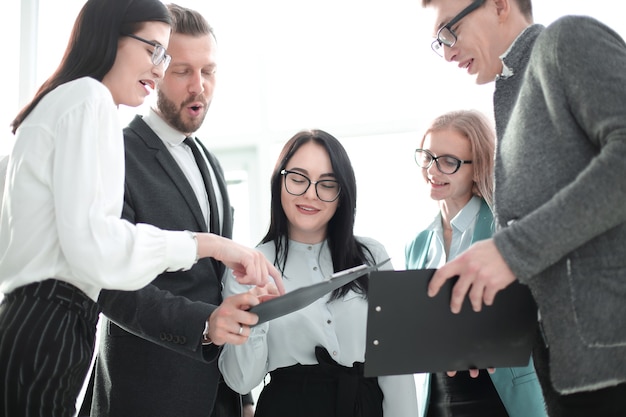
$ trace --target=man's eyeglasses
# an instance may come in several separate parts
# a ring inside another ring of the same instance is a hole
[[[442,57],[444,56],[443,46],[453,47],[457,40],[456,34],[453,30],[452,27],[456,25],[459,21],[473,11],[480,7],[486,0],[476,0],[464,9],[445,25],[438,30],[436,40],[432,42],[431,47],[435,53]]]
[[[145,43],[150,45],[154,47],[151,58],[153,65],[159,66],[162,62],[164,66],[163,71],[167,70],[168,67],[171,60],[171,56],[166,53],[166,49],[158,43],[151,41],[145,39],[140,37],[133,34],[126,34],[123,36],[127,36]]]
[[[450,155],[443,155],[436,157],[429,151],[425,149],[416,149],[415,154],[415,161],[418,166],[423,169],[429,169],[434,161],[438,169],[441,173],[450,175],[457,172],[463,164],[471,164],[472,160],[462,160]]]
[[[334,202],[339,196],[341,189],[339,182],[332,180],[325,180],[311,181],[306,175],[293,171],[283,170],[279,173],[284,176],[285,189],[289,194],[297,196],[303,195],[309,188],[313,184],[314,184],[317,197],[322,201],[327,202]]]

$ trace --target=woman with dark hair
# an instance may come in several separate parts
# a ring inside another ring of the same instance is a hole
[[[248,392],[262,382],[268,372],[272,380],[259,395],[255,416],[346,417],[416,416],[418,411],[413,375],[365,378],[363,374],[366,328],[368,280],[363,276],[300,310],[254,327],[247,343],[239,346],[226,345],[219,360],[220,368],[228,385],[240,393]],[[373,265],[388,258],[385,248],[373,239],[357,237],[353,234],[357,196],[355,176],[347,152],[336,138],[322,130],[300,131],[285,144],[271,178],[271,220],[268,232],[258,248],[282,271],[286,292],[325,280],[334,272],[363,264]],[[249,288],[227,278],[223,296],[244,292]]]
[[[273,275],[278,287],[282,288],[278,271],[259,252],[213,234],[163,230],[144,224],[135,225],[120,219],[124,196],[124,145],[117,112],[118,105],[136,106],[141,104],[162,76],[169,62],[166,50],[169,40],[171,19],[167,8],[160,0],[88,0],[77,18],[62,63],[11,124],[17,139],[8,161],[7,177],[0,214],[0,290],[5,296],[0,307],[0,416],[74,416],[76,401],[89,367],[94,348],[95,330],[99,309],[95,301],[103,288],[133,290],[143,287],[164,271],[189,269],[199,257],[214,257],[235,269],[239,280],[252,284],[263,284]],[[251,304],[259,302],[250,296]],[[240,326],[233,321],[234,330]]]

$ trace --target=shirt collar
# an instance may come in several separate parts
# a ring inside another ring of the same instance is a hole
[[[182,133],[169,125],[160,115],[156,113],[154,109],[150,108],[147,114],[142,118],[146,123],[167,146],[179,146],[184,140],[187,137]]]
[[[508,67],[504,61],[502,61],[502,70],[501,74],[497,75],[496,78],[497,79],[506,79],[514,75],[513,70]],[[504,56],[500,58],[502,59]]]
[[[479,212],[481,204],[481,197],[473,196],[470,200],[451,221],[451,227],[461,233],[463,233],[472,226]],[[441,218],[441,212],[438,214],[439,220],[436,224],[436,228],[443,229]]]
[[[512,69],[508,67],[505,61],[507,56],[514,46],[515,44],[522,36],[527,29],[527,28],[521,32],[511,44],[508,48],[499,58],[502,62],[502,72],[496,76],[496,80],[501,79],[506,79],[514,75],[514,73]]]
[[[496,76],[496,80],[509,78],[514,75],[515,67],[519,65],[519,58],[511,57],[511,59],[507,59],[511,53],[511,51],[515,49],[518,43],[522,44],[524,43],[523,39],[530,38],[526,41],[533,41],[541,30],[543,29],[543,26],[538,24],[531,24],[522,31],[516,38],[505,52],[499,57],[502,63],[502,73]]]

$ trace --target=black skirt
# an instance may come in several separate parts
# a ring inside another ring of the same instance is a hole
[[[326,350],[318,347],[316,353],[319,364],[315,365],[297,365],[276,369],[270,373],[271,382],[263,388],[258,400],[254,417],[382,417],[382,405],[383,395],[378,384],[377,378],[363,378],[363,363],[356,363],[351,367],[342,366],[333,361]]]
[[[471,378],[468,371],[459,372],[453,378],[444,373],[435,373],[430,375],[431,379],[427,417],[509,417],[487,371],[481,370],[477,378]]]

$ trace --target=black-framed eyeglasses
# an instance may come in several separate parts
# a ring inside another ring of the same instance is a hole
[[[341,190],[341,186],[338,181],[325,179],[316,181],[312,181],[305,175],[298,172],[283,169],[280,173],[284,178],[285,189],[289,194],[297,196],[304,195],[312,184],[314,185],[317,197],[322,201],[327,202],[333,202],[339,197]]]
[[[418,166],[423,169],[429,169],[434,161],[438,169],[441,173],[450,175],[456,173],[463,164],[471,164],[472,160],[462,160],[450,155],[443,155],[436,157],[429,151],[425,149],[418,149],[415,150],[415,161]]]
[[[486,0],[476,0],[464,9],[445,25],[438,30],[436,39],[432,42],[431,47],[435,53],[442,57],[444,56],[443,46],[451,47],[454,46],[457,40],[457,36],[452,27],[458,23],[462,19],[470,13],[480,7]]]
[[[154,47],[151,58],[153,65],[158,66],[163,63],[164,71],[167,69],[171,60],[171,56],[166,53],[166,48],[156,42],[150,41],[140,37],[133,34],[126,34],[123,36],[127,36],[145,43],[150,45]]]

